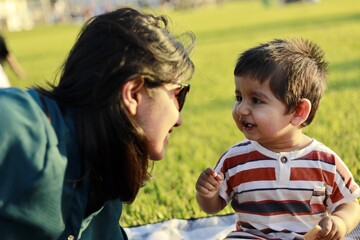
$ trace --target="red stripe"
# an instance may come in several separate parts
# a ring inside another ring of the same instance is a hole
[[[292,212],[294,213],[287,211],[280,211],[276,212],[258,213],[253,213],[252,211],[251,215],[265,216],[272,217],[270,216],[282,215],[287,214],[285,215],[298,216],[303,216],[308,215],[308,216],[312,215],[308,212]],[[237,213],[242,213],[249,214],[248,212],[239,210],[234,211]]]
[[[337,166],[337,170],[344,182],[347,189],[348,188],[351,192],[355,192],[357,190],[358,186],[354,181],[354,180],[350,174],[349,175],[349,170],[347,168],[344,164],[338,163]]]
[[[240,164],[242,164],[246,163],[250,161],[254,161],[259,160],[269,159],[269,157],[260,153],[261,152],[255,151],[253,151],[251,152],[227,158],[225,162],[223,167],[226,169],[229,169],[234,167]]]
[[[335,165],[336,162],[335,155],[332,155],[334,154],[328,152],[318,151],[314,150],[316,151],[312,151],[306,155],[301,157],[300,159],[320,160],[321,160],[332,165]]]
[[[291,169],[290,180],[295,181],[319,181],[324,182],[328,185],[332,186],[334,182],[335,176],[336,175],[332,173],[318,168],[300,168],[302,167],[295,168],[295,167]]]
[[[335,166],[337,172],[343,180],[347,189],[351,192],[355,192],[358,188],[358,186],[353,179],[349,170],[346,165],[340,162],[341,160],[335,155],[331,153],[319,151],[313,151],[305,156],[300,158],[313,160],[317,159]],[[335,203],[340,200],[344,198],[337,185],[335,181],[335,174],[322,170],[321,176],[325,179],[316,179],[317,178],[313,175],[320,174],[310,170],[308,173],[305,173],[308,170],[303,170],[304,172],[299,171],[297,174],[298,168],[292,172],[292,176],[291,174],[292,180],[303,180],[306,174],[309,174],[309,180],[313,179],[314,180],[319,180],[323,181],[325,180],[326,184],[333,187],[333,194],[331,197],[332,202]]]
[[[247,182],[257,181],[268,180],[276,180],[275,168],[260,168],[258,169],[254,169],[246,170],[238,172],[227,180],[228,190],[227,188],[226,192],[229,197],[231,193],[235,187]]]
[[[314,214],[322,213],[326,211],[326,209],[325,205],[321,204],[311,204],[311,213]]]
[[[271,181],[272,180],[276,180],[275,168],[259,168],[257,169],[252,169],[241,171],[237,173],[233,176],[229,178],[228,183],[229,186],[234,187],[244,183],[255,181],[260,181],[267,180]]]
[[[331,198],[332,203],[335,203],[343,199],[344,197],[336,184],[333,187],[333,193],[330,197],[330,200]]]

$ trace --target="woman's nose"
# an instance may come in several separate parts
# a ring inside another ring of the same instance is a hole
[[[182,122],[182,118],[180,113],[179,112],[179,116],[177,121],[174,126],[177,127],[181,126]]]

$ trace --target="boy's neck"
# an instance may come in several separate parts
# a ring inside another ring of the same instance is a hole
[[[261,145],[271,151],[279,153],[282,152],[288,152],[297,151],[302,149],[308,146],[312,143],[313,139],[304,134],[300,134],[302,135],[296,138],[288,139],[287,140],[287,141],[280,142],[273,144],[261,144],[260,142]]]

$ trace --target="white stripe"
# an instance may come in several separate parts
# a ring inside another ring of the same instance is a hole
[[[254,192],[244,192],[237,196],[237,199],[240,203],[252,201],[256,201],[256,202],[269,200],[270,199],[274,201],[294,200],[299,201],[305,201],[310,199],[312,195],[312,191],[293,190],[289,189],[278,189],[276,190],[271,190],[257,191],[254,195]]]
[[[306,232],[312,228],[320,221],[323,216],[311,216],[307,215],[297,216],[293,216],[288,214],[268,216],[259,216],[251,214],[241,213],[236,213],[237,221],[248,222],[254,227],[258,229],[265,229],[270,228],[279,231],[286,229],[296,232]]]
[[[280,186],[275,182],[277,181],[252,181],[254,182],[249,182],[243,183],[240,185],[234,188],[235,191],[240,192],[247,190],[265,189],[269,189],[280,188]],[[315,185],[316,187],[320,186],[324,186],[324,183],[319,181],[290,181],[288,185],[284,188],[299,189],[313,189]]]
[[[333,173],[336,168],[336,166],[322,161],[314,161],[303,159],[299,159],[295,161],[292,161],[292,167],[299,168],[312,168],[321,169],[325,171]]]

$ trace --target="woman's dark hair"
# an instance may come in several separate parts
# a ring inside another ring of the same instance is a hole
[[[159,78],[164,82],[179,81],[187,81],[193,76],[194,66],[189,57],[195,39],[193,34],[189,32],[184,33],[176,37],[169,32],[167,19],[162,16],[157,17],[149,14],[143,14],[136,10],[129,8],[122,8],[115,11],[96,16],[89,20],[82,29],[63,66],[58,84],[50,84],[50,90],[40,87],[36,88],[39,92],[56,100],[63,109],[71,109],[74,114],[80,152],[84,161],[91,165],[92,185],[92,191],[103,201],[120,197],[124,202],[133,202],[140,188],[149,178],[148,166],[149,162],[146,146],[147,138],[143,134],[138,124],[126,110],[121,99],[121,88],[123,84],[135,75],[144,77],[148,86],[156,84]],[[188,37],[183,39],[188,39],[187,46],[180,42],[179,37]]]

